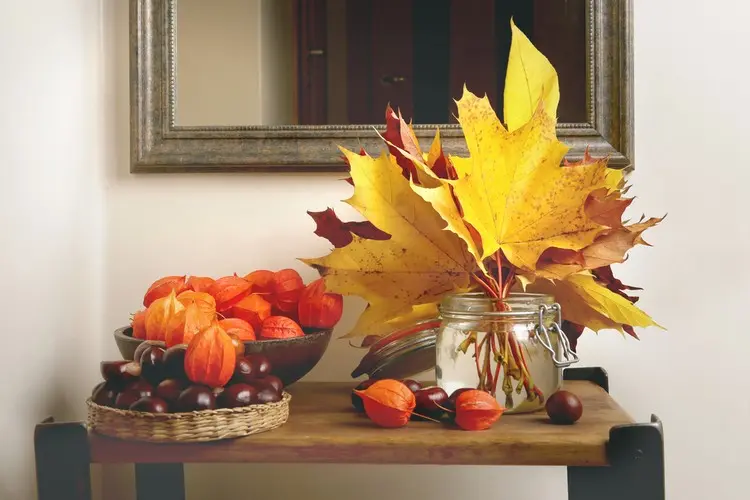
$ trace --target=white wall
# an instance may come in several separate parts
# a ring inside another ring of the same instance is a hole
[[[98,358],[117,356],[108,334],[137,307],[144,285],[157,276],[178,271],[217,274],[261,266],[273,268],[291,265],[312,275],[294,261],[294,257],[323,253],[325,245],[314,236],[305,209],[320,209],[346,196],[347,188],[332,175],[129,175],[127,165],[127,60],[125,0],[106,0],[102,22],[96,1],[71,2],[13,2],[0,19],[0,141],[4,269],[3,308],[11,353],[3,367],[6,377],[18,381],[2,410],[0,498],[28,498],[32,471],[31,422],[58,408],[64,414],[82,413],[82,400],[94,382]],[[623,274],[629,281],[646,287],[642,303],[669,331],[643,331],[641,342],[623,340],[614,335],[587,336],[579,348],[586,362],[608,367],[614,396],[640,421],[657,412],[666,425],[668,498],[685,500],[744,499],[750,411],[747,395],[750,343],[745,328],[750,272],[745,264],[750,245],[744,201],[749,178],[744,145],[750,130],[745,118],[750,110],[744,93],[749,71],[742,64],[750,47],[745,21],[750,17],[750,7],[736,1],[636,1],[636,59],[637,209],[649,213],[670,212],[666,222],[648,237],[654,248],[635,251]],[[564,498],[564,471],[549,469],[526,469],[263,465],[188,467],[189,498],[235,498],[239,494],[278,498],[386,498],[390,496],[441,499],[471,496],[553,500]],[[340,342],[333,346],[310,378],[345,380],[358,355]],[[127,467],[107,472],[104,483],[112,487],[129,479]],[[59,362],[74,379],[62,382],[58,367],[45,368],[47,359]],[[104,257],[104,305],[97,304]],[[105,169],[107,191],[103,201],[99,169]],[[99,31],[104,35],[104,55],[98,55]],[[111,489],[106,498],[119,498]]]
[[[101,39],[101,16],[97,2],[78,1],[72,2],[3,2],[0,26],[0,247],[2,332],[0,345],[2,388],[0,392],[0,499],[34,499],[33,424],[52,414],[60,420],[85,418],[84,400],[99,377],[98,366],[105,338],[103,326],[104,193],[103,171],[112,154],[106,155]]]

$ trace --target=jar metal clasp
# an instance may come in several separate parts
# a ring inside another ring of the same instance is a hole
[[[556,367],[561,368],[567,367],[579,361],[578,355],[572,350],[569,340],[561,328],[562,318],[561,311],[561,307],[557,302],[549,306],[543,303],[539,308],[538,322],[535,327],[535,331],[542,345],[552,356],[552,360]],[[557,358],[557,353],[553,347],[548,330],[552,330],[552,333],[556,333],[562,348],[563,359]],[[544,316],[551,311],[556,313],[556,321],[553,321],[549,329],[545,325]]]

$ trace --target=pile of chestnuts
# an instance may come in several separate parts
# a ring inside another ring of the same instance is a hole
[[[136,352],[136,361],[101,361],[101,373],[104,380],[93,389],[91,400],[98,405],[126,410],[153,413],[177,413],[224,408],[237,408],[251,405],[277,402],[282,399],[283,385],[280,379],[272,374],[272,365],[265,356],[258,354],[238,356],[231,380],[223,387],[213,388],[191,382],[185,373],[184,364],[186,345],[177,345],[167,349],[154,345],[143,343],[144,348]]]

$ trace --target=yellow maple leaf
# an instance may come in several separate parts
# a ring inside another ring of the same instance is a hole
[[[633,304],[628,300],[595,281],[592,275],[587,272],[572,274],[563,280],[555,280],[539,279],[527,285],[527,290],[536,293],[543,293],[552,295],[562,308],[564,318],[573,323],[586,326],[595,332],[606,329],[615,329],[622,332],[624,324],[634,327],[660,326],[648,315]]]
[[[521,269],[533,270],[541,253],[551,247],[579,250],[591,244],[604,227],[585,215],[584,204],[590,193],[607,185],[607,168],[605,160],[562,167],[561,163],[568,149],[555,135],[555,122],[540,105],[529,122],[510,134],[505,130],[486,97],[481,99],[465,89],[462,98],[457,102],[459,113],[458,119],[464,132],[470,156],[466,158],[453,156],[450,159],[458,175],[454,188],[463,208],[464,219],[476,229],[481,237],[484,258],[492,255],[500,248],[511,263]]]
[[[520,29],[511,21],[512,42],[509,54],[504,93],[504,118],[509,131],[514,131],[522,127],[531,120],[541,100],[548,116],[555,122],[560,96],[558,76],[554,68],[547,58],[537,49]]]
[[[409,312],[413,306],[434,303],[447,293],[469,289],[471,274],[477,271],[477,263],[462,240],[450,231],[445,231],[446,223],[436,211],[414,191],[393,157],[385,155],[375,158],[343,150],[347,158],[355,188],[353,196],[346,202],[356,209],[379,229],[391,235],[389,240],[369,240],[355,236],[350,245],[335,249],[328,255],[317,259],[303,259],[304,262],[316,268],[325,279],[326,288],[329,292],[360,296],[369,302],[369,306],[360,318],[359,327],[389,320]],[[353,336],[363,335],[355,329]]]
[[[424,321],[439,318],[438,305],[435,303],[415,305],[404,312],[399,313],[386,321],[379,320],[368,313],[371,307],[370,305],[360,317],[352,332],[348,337],[355,337],[374,336],[381,337]]]

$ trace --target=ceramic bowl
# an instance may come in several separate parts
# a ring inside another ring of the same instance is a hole
[[[317,365],[329,345],[332,333],[331,329],[318,330],[314,329],[304,329],[306,336],[289,339],[248,341],[244,343],[246,354],[256,353],[265,355],[269,360],[273,368],[273,373],[281,379],[285,386],[289,386],[303,377]],[[129,326],[117,329],[114,333],[115,341],[124,360],[132,360],[135,350],[144,340],[132,338],[132,330]]]

